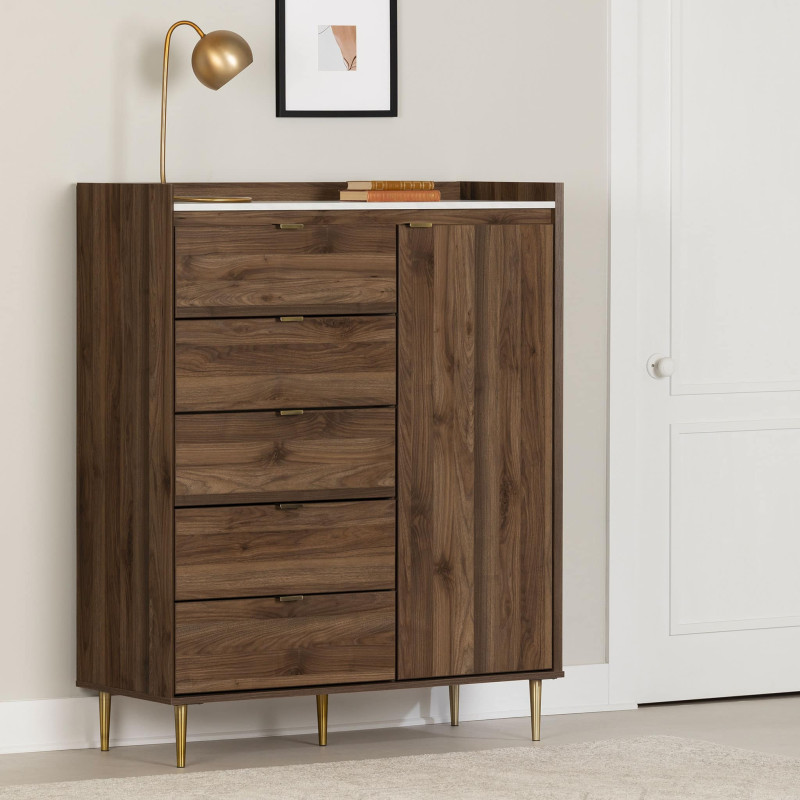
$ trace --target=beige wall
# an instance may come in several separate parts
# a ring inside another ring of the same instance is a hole
[[[193,79],[188,63],[195,35],[183,28],[173,42],[168,177],[175,180],[341,180],[388,175],[409,178],[564,181],[566,185],[565,658],[567,665],[604,662],[606,630],[606,352],[607,312],[606,3],[602,0],[400,0],[400,115],[399,119],[277,120],[274,114],[273,4],[267,0],[117,3],[106,0],[42,0],[4,4],[4,69],[0,147],[2,155],[2,283],[0,321],[3,349],[0,412],[2,431],[0,530],[0,701],[79,695],[74,686],[75,542],[75,286],[74,183],[78,181],[157,181],[160,63],[163,34],[170,23],[187,14],[207,30],[225,26],[243,34],[253,45],[255,64],[219,93],[210,93]]]

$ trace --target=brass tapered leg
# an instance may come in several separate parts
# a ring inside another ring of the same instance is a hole
[[[531,720],[532,740],[536,742],[540,741],[541,717],[541,700],[542,684],[541,680],[530,680],[530,687]]]
[[[328,695],[316,695],[318,728],[319,746],[327,746],[328,701]]]
[[[449,688],[450,706],[451,726],[459,726],[459,695],[460,685],[450,685]]]
[[[99,699],[100,735],[101,744],[100,749],[105,752],[109,750],[110,713],[111,707],[111,694],[106,692],[100,692]]]
[[[185,764],[187,725],[187,705],[179,705],[174,707],[175,719],[176,741],[176,759],[178,768],[184,768]]]

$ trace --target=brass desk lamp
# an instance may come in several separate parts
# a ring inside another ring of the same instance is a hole
[[[160,168],[161,184],[166,183],[165,162],[168,75],[170,44],[172,35],[176,28],[183,25],[191,26],[201,38],[194,48],[192,56],[192,67],[195,75],[202,84],[211,89],[218,90],[252,63],[253,59],[251,48],[243,38],[234,32],[223,30],[214,31],[206,34],[193,22],[184,20],[177,22],[170,27],[166,35],[164,50],[162,81]],[[246,202],[251,198],[174,198],[178,200],[184,200],[198,202]]]

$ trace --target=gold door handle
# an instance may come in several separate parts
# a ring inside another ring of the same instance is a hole
[[[409,225],[410,228],[432,228],[434,223],[429,222],[410,222]]]
[[[298,409],[292,409],[288,410],[283,410],[279,411],[279,416],[298,416],[304,414],[304,410]]]
[[[304,229],[304,224],[298,223],[281,223],[279,227],[282,230],[300,230]]]
[[[298,503],[283,503],[278,505],[279,510],[294,510],[303,508],[303,505]]]
[[[282,596],[278,598],[279,602],[295,602],[302,601],[305,597],[302,595],[295,595],[291,596]]]
[[[280,322],[301,322],[304,320],[304,316],[282,316],[279,318]]]

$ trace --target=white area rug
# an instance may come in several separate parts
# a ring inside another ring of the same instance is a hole
[[[704,742],[672,737],[648,737],[553,747],[535,746],[445,754],[213,772],[179,773],[172,775],[0,788],[0,797],[12,800],[71,800],[75,799],[130,800],[137,797],[152,800],[225,800],[229,798],[252,800],[574,800],[663,800],[706,798],[710,800],[785,800],[800,798],[800,760],[730,748]]]

